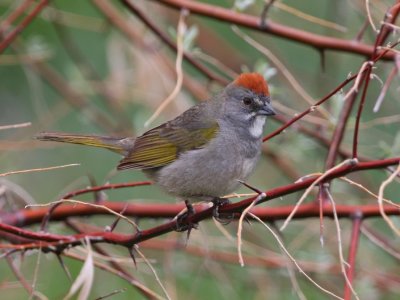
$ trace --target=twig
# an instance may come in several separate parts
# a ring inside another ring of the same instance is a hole
[[[351,236],[349,252],[348,259],[349,266],[346,275],[346,283],[344,291],[344,300],[351,300],[352,293],[358,300],[358,297],[354,290],[352,286],[355,270],[355,266],[356,254],[358,246],[360,235],[360,228],[362,221],[362,214],[358,215],[355,215],[352,221],[353,227]]]
[[[283,231],[285,229],[292,218],[295,215],[298,208],[311,191],[317,184],[321,182],[333,172],[338,169],[346,165],[353,165],[357,163],[357,161],[352,160],[348,159],[350,160],[346,160],[332,168],[328,170],[316,179],[306,190],[303,194],[301,198],[298,200],[291,213],[286,219],[284,223],[279,230]]]
[[[387,223],[392,230],[399,236],[400,236],[400,231],[390,219],[385,212],[383,208],[383,197],[384,191],[387,185],[389,185],[397,176],[400,172],[400,164],[399,164],[395,172],[393,172],[385,181],[384,180],[380,186],[378,196],[378,203],[380,211],[381,214],[383,218]]]
[[[332,206],[336,228],[337,234],[338,249],[340,261],[341,270],[345,280],[346,284],[346,289],[348,288],[350,292],[350,297],[352,293],[353,294],[357,300],[359,300],[359,298],[356,292],[353,287],[352,282],[353,278],[352,274],[348,273],[346,269],[346,267],[354,269],[354,260],[351,260],[352,264],[345,261],[343,253],[342,239],[341,234],[341,230],[338,216],[337,215],[336,208],[336,204],[328,189],[326,188],[327,195],[330,202]],[[349,299],[350,298],[346,298],[346,291],[345,293],[345,299]],[[358,219],[361,220],[361,218],[359,215]],[[357,235],[357,241],[358,239],[359,235],[358,237]],[[354,242],[352,238],[351,240],[353,242]]]
[[[243,257],[241,248],[242,246],[242,235],[243,221],[245,217],[254,206],[261,200],[266,197],[266,193],[260,193],[246,209],[244,209],[240,216],[238,223],[237,238],[237,246],[239,261],[240,266],[244,268],[244,264]]]
[[[371,75],[373,63],[369,61],[368,63],[367,61],[367,69],[364,77],[365,81],[363,91],[361,97],[360,103],[358,108],[356,117],[355,124],[353,139],[352,156],[355,159],[359,158],[358,157],[358,143],[359,129],[361,117],[366,97],[370,79],[371,79]]]
[[[345,177],[340,177],[339,179],[343,180],[349,183],[350,184],[358,187],[377,199],[379,199],[379,195],[376,194],[371,191],[365,187],[361,184],[351,180],[349,178]],[[394,202],[388,199],[382,198],[382,202],[383,201],[400,209],[400,204]]]
[[[4,36],[4,34],[9,28],[12,23],[16,20],[25,12],[26,12],[34,1],[35,0],[28,0],[24,1],[10,13],[7,17],[3,19],[0,25],[0,37]]]
[[[4,51],[21,32],[31,23],[34,19],[45,7],[48,3],[50,1],[46,0],[40,0],[40,1],[37,5],[16,27],[12,32],[5,36],[5,37],[0,43],[0,54]]]
[[[379,33],[379,29],[378,31],[374,23],[371,15],[370,9],[369,5],[370,6],[369,2],[370,2],[369,0],[365,0],[365,2],[366,10],[369,22],[371,26],[375,33]]]
[[[287,12],[300,18],[312,23],[328,28],[344,33],[347,32],[347,28],[343,26],[336,23],[332,22],[304,13],[304,12],[294,8],[281,2],[277,2],[276,4],[275,2],[275,7]]]
[[[28,127],[32,125],[32,123],[30,122],[27,122],[23,123],[9,125],[6,125],[0,126],[0,130],[12,129],[19,128]]]
[[[32,291],[30,294],[29,300],[34,299],[35,294],[35,289],[38,277],[40,264],[42,251],[39,249],[38,253],[35,267],[33,276],[32,283],[31,288],[32,286]]]
[[[312,106],[288,121],[288,122],[276,130],[265,137],[263,138],[263,142],[264,142],[283,132],[284,130],[308,114],[316,109],[316,107],[320,105],[329,99],[338,92],[345,86],[359,75],[357,74],[350,77],[345,80],[329,93],[324,97],[317,102]]]
[[[128,289],[124,288],[121,288],[123,289],[118,289],[111,292],[103,296],[97,298],[94,300],[102,300],[113,296],[124,292]]]
[[[29,295],[31,295],[34,291],[31,286],[28,282],[24,276],[17,267],[14,263],[13,258],[9,256],[6,256],[6,259],[9,266],[12,271],[20,283],[22,285]]]
[[[41,168],[30,169],[17,171],[12,171],[0,174],[0,177],[3,177],[11,175],[28,173],[35,172],[39,172],[52,170],[64,168],[74,166],[80,166],[80,164],[74,163],[75,164],[70,164],[58,166],[49,167]]]
[[[395,258],[400,261],[400,254],[399,250],[394,248],[390,243],[389,245],[389,241],[378,235],[377,232],[372,231],[371,228],[368,227],[364,224],[360,229],[363,234],[373,243],[389,254]]]
[[[132,285],[137,287],[141,290],[145,291],[148,298],[150,299],[154,299],[163,300],[164,298],[159,295],[141,283],[135,279],[133,279],[127,274],[120,272],[120,270],[114,268],[104,264],[94,261],[94,265],[98,268],[106,271],[119,277],[123,279]],[[85,259],[78,255],[68,252],[62,254],[65,256],[78,260],[83,261]]]
[[[137,182],[128,182],[124,183],[108,184],[103,185],[90,187],[80,190],[73,191],[68,193],[61,197],[64,199],[67,199],[80,195],[93,192],[95,193],[106,190],[112,190],[116,189],[132,187],[143,186],[151,185],[153,183],[150,181],[141,181]]]
[[[252,217],[258,221],[267,228],[276,240],[278,242],[279,246],[282,250],[290,259],[299,271],[301,273],[315,286],[325,293],[337,299],[344,299],[337,295],[321,286],[310,277],[299,265],[295,259],[288,251],[279,237],[268,225],[255,215],[249,212],[249,213]]]
[[[187,17],[187,11],[183,10],[180,15],[177,32],[177,49],[176,66],[175,64],[177,78],[175,86],[173,90],[170,94],[160,105],[157,109],[144,124],[145,127],[148,127],[160,114],[167,106],[171,101],[175,99],[181,89],[183,81],[183,76],[182,63],[184,50],[183,47],[183,41],[186,30],[185,18]]]
[[[191,13],[205,16],[231,24],[234,24],[256,30],[310,46],[319,49],[330,49],[338,51],[343,51],[360,54],[361,55],[370,55],[374,52],[374,48],[369,45],[361,43],[354,43],[354,41],[324,36],[301,30],[270,21],[268,21],[268,26],[260,27],[260,18],[237,12],[217,6],[196,1],[180,0],[152,0],[154,1],[179,10],[183,8],[188,9]],[[393,60],[394,56],[392,53],[385,53],[383,58],[386,59]]]
[[[64,199],[69,199],[76,196],[92,192],[97,193],[104,190],[109,190],[122,188],[131,187],[150,185],[153,183],[149,181],[143,181],[141,182],[133,182],[113,184],[108,184],[101,186],[95,186],[80,190],[73,191],[66,194],[61,198]],[[53,213],[58,207],[62,205],[62,201],[51,206],[42,220],[40,228],[44,232],[50,219]]]
[[[168,300],[171,300],[171,298],[168,293],[166,289],[162,283],[156,271],[153,267],[149,260],[146,258],[144,254],[140,251],[138,246],[136,244],[134,247],[136,252],[137,252],[148,266],[153,274],[157,282],[161,288]]]
[[[382,88],[380,93],[373,108],[373,112],[375,113],[379,111],[380,107],[381,106],[392,81],[397,73],[398,71],[397,67],[395,66],[394,66],[389,75],[383,87]]]
[[[67,199],[62,199],[60,200],[51,202],[43,204],[29,204],[25,206],[25,208],[30,207],[44,207],[60,203],[67,203],[80,204],[93,207],[97,209],[100,209],[105,210],[114,215],[115,215],[131,224],[135,229],[139,230],[139,229],[138,225],[127,217],[117,212],[116,212],[109,208],[103,205],[100,205],[77,200]]]
[[[148,289],[143,287],[143,285],[138,282],[136,278],[127,271],[125,269],[122,265],[122,263],[126,264],[127,259],[122,259],[118,258],[114,255],[111,255],[99,245],[93,244],[92,247],[96,251],[94,254],[101,257],[102,260],[107,260],[110,265],[119,273],[119,276],[129,281],[131,285],[137,288],[137,290],[143,294],[143,296],[149,299],[154,299],[154,294],[149,293]],[[69,219],[64,222],[71,228],[78,233],[85,233],[89,234],[91,233],[86,231],[81,229],[81,226],[78,225],[77,222],[73,222]],[[131,259],[128,260],[131,262]]]

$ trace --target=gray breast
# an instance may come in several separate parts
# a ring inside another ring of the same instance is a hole
[[[170,194],[183,198],[198,198],[202,199],[206,198],[219,197],[231,193],[239,186],[238,179],[244,180],[250,175],[254,168],[258,159],[260,152],[260,145],[261,141],[252,140],[249,142],[242,141],[236,131],[232,131],[222,130],[206,147],[181,154],[176,161],[158,170],[153,178],[158,184]]]

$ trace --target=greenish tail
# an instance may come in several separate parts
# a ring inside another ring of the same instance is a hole
[[[35,136],[36,139],[44,141],[49,141],[60,142],[85,145],[102,148],[104,148],[123,155],[126,155],[133,146],[134,142],[134,138],[125,138],[105,136],[95,135],[82,135],[65,133],[53,132],[42,132]]]

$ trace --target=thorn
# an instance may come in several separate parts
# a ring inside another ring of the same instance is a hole
[[[67,276],[71,283],[72,281],[72,277],[70,272],[69,271],[69,270],[65,264],[61,256],[61,253],[56,253],[56,256],[59,262]]]
[[[248,225],[252,226],[252,224],[247,216],[246,218],[245,216],[244,220]]]
[[[135,256],[133,252],[134,252],[136,245],[133,245],[129,250],[130,257],[131,257],[134,263],[135,267],[136,268],[137,268],[137,264]]]
[[[116,227],[119,222],[119,221],[121,218],[119,215],[114,222],[109,226],[106,226],[106,227],[105,231],[110,232],[112,232]],[[123,215],[127,208],[128,204],[127,202],[122,210],[121,209],[120,215]]]
[[[128,289],[126,288],[121,288],[123,289],[118,289],[113,291],[106,295],[102,296],[99,297],[94,300],[102,300],[107,298],[111,298],[110,297],[124,292]]]
[[[243,181],[238,179],[237,181],[245,186],[251,190],[259,194],[260,194],[264,193],[260,190],[250,185]]]
[[[266,24],[267,16],[268,12],[273,5],[276,0],[271,0],[267,3],[265,3],[263,10],[260,17],[260,26],[263,30],[264,29],[268,26]]]

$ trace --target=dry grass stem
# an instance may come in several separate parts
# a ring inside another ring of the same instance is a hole
[[[60,200],[59,200],[43,204],[29,204],[25,206],[25,208],[32,207],[42,207],[51,206],[55,204],[64,203],[69,203],[85,205],[90,206],[96,208],[105,210],[118,217],[125,220],[126,221],[132,225],[135,229],[139,230],[139,228],[137,224],[127,217],[119,213],[114,211],[107,207],[103,205],[100,205],[72,199],[62,199]]]
[[[38,254],[36,262],[33,276],[32,283],[31,288],[32,286],[32,292],[29,297],[29,300],[34,299],[36,295],[37,294],[35,290],[36,290],[36,285],[38,277],[40,265],[41,257],[42,252],[40,248],[39,249]]]
[[[80,164],[74,163],[75,164],[70,164],[58,166],[48,167],[42,168],[28,169],[26,170],[12,171],[4,173],[0,173],[0,177],[3,177],[11,175],[28,173],[37,172],[47,171],[52,170],[58,169],[75,166],[80,166]]]
[[[21,128],[28,127],[32,125],[31,122],[26,122],[24,123],[23,123],[7,125],[0,126],[0,130],[13,129],[17,128]]]
[[[224,236],[227,240],[232,241],[234,241],[234,237],[230,234],[220,222],[216,220],[217,219],[213,217],[213,220],[216,227]]]
[[[242,248],[242,237],[243,221],[245,217],[254,206],[262,199],[266,197],[266,193],[262,193],[257,196],[257,197],[247,208],[243,210],[240,217],[238,222],[237,239],[237,248],[238,252],[239,262],[242,267],[244,266],[244,263],[241,246]]]
[[[185,16],[186,18],[186,11],[182,11],[179,19],[177,33],[177,52],[176,65],[175,65],[177,77],[176,83],[174,88],[170,95],[164,100],[157,109],[145,123],[144,126],[147,127],[154,121],[167,106],[171,102],[173,101],[180,91],[182,87],[183,80],[183,76],[182,63],[184,51],[183,44],[184,35],[186,31]]]
[[[168,293],[166,289],[162,283],[156,271],[153,267],[151,263],[139,249],[139,248],[136,244],[134,248],[134,249],[141,257],[148,266],[152,272],[157,282],[163,291],[168,300],[171,300],[171,298]]]
[[[340,177],[340,179],[345,181],[352,185],[356,186],[361,189],[368,193],[369,194],[377,199],[379,199],[379,196],[368,189],[361,184],[351,180],[349,178],[345,177]],[[396,207],[400,208],[400,204],[395,203],[392,201],[388,199],[382,198],[382,202],[383,201],[387,203]]]
[[[87,249],[87,254],[80,272],[75,280],[72,285],[68,293],[64,298],[64,300],[72,299],[74,295],[80,291],[78,297],[73,299],[81,300],[85,300],[89,299],[89,295],[92,288],[93,283],[94,279],[94,265],[92,253],[93,253],[90,242],[88,238],[86,238],[85,241]]]
[[[304,12],[287,5],[281,2],[275,2],[274,6],[280,9],[298,17],[312,23],[344,33],[347,32],[347,28],[343,26],[336,23],[325,20],[305,13]]]
[[[128,281],[131,285],[136,287],[150,295],[155,299],[159,300],[163,300],[165,299],[141,283],[136,280],[137,279],[128,278],[125,276],[118,270],[108,265],[98,262],[94,261],[94,266],[98,268],[122,278]],[[78,260],[83,261],[86,259],[85,258],[77,254],[76,254],[69,252],[65,252],[64,251],[63,256],[70,257],[70,258]]]
[[[400,260],[400,253],[397,251],[391,248],[386,246],[386,245],[367,230],[365,226],[361,226],[361,232],[373,243],[395,258],[398,260]]]
[[[334,217],[334,221],[336,226],[337,236],[338,250],[340,262],[341,270],[346,282],[348,285],[352,293],[357,300],[359,300],[359,298],[355,290],[354,289],[352,284],[347,276],[346,267],[350,267],[350,266],[346,261],[343,254],[343,250],[340,224],[336,209],[336,205],[334,200],[328,189],[326,189],[327,194],[332,206],[333,213]]]
[[[379,29],[378,31],[377,28],[374,23],[370,10],[370,5],[369,0],[365,0],[366,12],[367,12],[368,20],[371,26],[374,31],[374,32],[379,33]]]
[[[297,268],[312,284],[325,293],[337,299],[341,299],[343,300],[343,298],[326,289],[321,286],[310,277],[300,266],[295,259],[288,251],[279,237],[273,230],[272,228],[271,228],[257,216],[249,212],[249,213],[252,217],[258,221],[267,228],[276,240],[278,242],[279,246],[282,250],[290,259]]]
[[[290,221],[292,219],[296,212],[299,207],[315,186],[322,181],[333,172],[339,168],[354,161],[353,159],[348,159],[330,169],[325,172],[309,186],[303,194],[302,196],[297,202],[295,206],[290,214],[286,219],[284,223],[281,227],[280,230],[282,231],[286,228]]]
[[[400,163],[396,169],[385,181],[384,180],[380,186],[378,196],[378,201],[380,212],[383,218],[387,223],[392,230],[399,236],[400,236],[400,231],[395,225],[385,212],[383,205],[383,197],[384,191],[387,185],[389,185],[397,176],[400,172]]]

